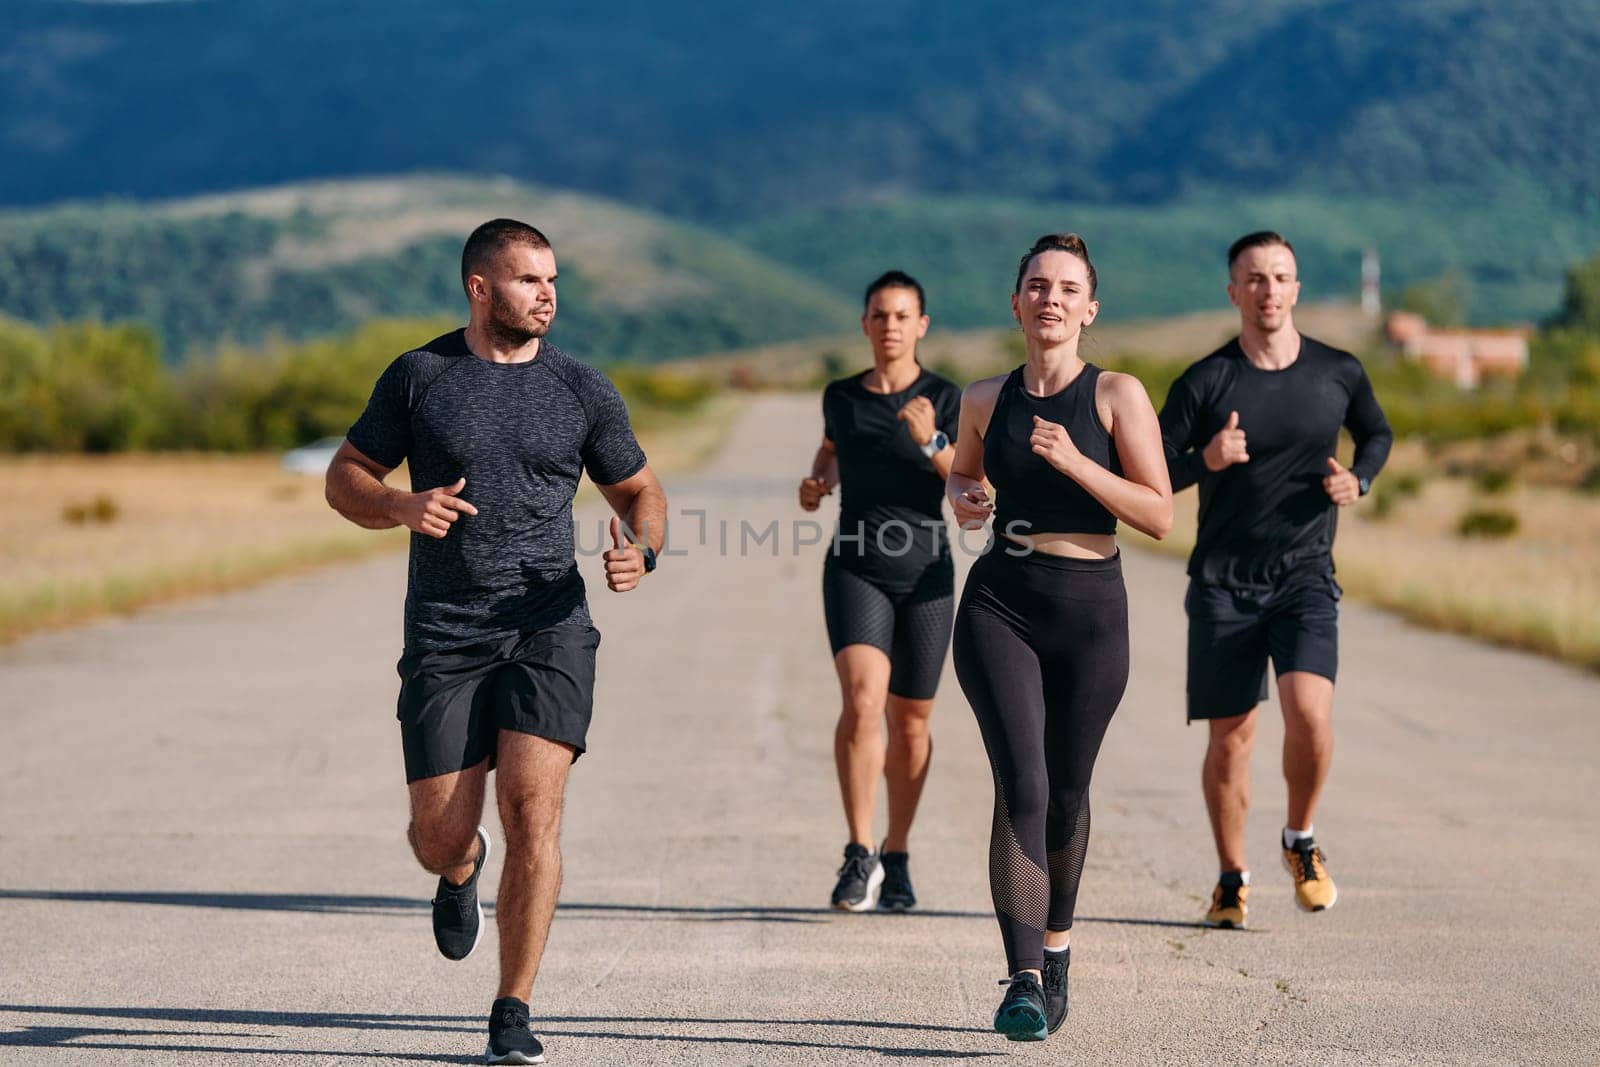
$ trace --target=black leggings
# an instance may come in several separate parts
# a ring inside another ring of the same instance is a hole
[[[959,681],[976,715],[996,783],[990,850],[990,888],[1011,973],[1042,967],[1044,932],[1070,930],[1090,832],[1089,783],[1099,748],[1126,686],[1129,671],[1127,599],[1118,556],[1103,560],[1077,560],[1036,553],[1012,557],[1000,542],[972,566],[954,626],[954,663]]]

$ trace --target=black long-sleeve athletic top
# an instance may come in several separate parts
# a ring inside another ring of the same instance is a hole
[[[1342,426],[1350,430],[1356,449],[1351,471],[1370,481],[1382,468],[1392,445],[1392,433],[1361,363],[1351,354],[1303,337],[1299,357],[1283,370],[1267,371],[1252,366],[1236,338],[1187,369],[1171,389],[1159,417],[1173,491],[1199,484],[1200,501],[1197,538],[1187,571],[1196,580],[1236,589],[1268,589],[1290,578],[1331,573],[1337,510],[1322,485]],[[1202,451],[1235,410],[1245,435],[1250,460],[1213,473],[1205,465]]]

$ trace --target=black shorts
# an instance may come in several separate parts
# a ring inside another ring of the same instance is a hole
[[[574,760],[583,753],[592,712],[596,653],[601,634],[588,624],[564,624],[520,635],[441,651],[404,654],[396,667],[402,681],[398,709],[408,782],[471,768],[487,758],[493,768],[500,729],[529,734],[575,747]]]
[[[1293,671],[1304,671],[1335,680],[1338,661],[1338,602],[1343,592],[1330,573],[1291,581],[1267,591],[1237,591],[1192,580],[1184,604],[1189,617],[1187,687],[1188,720],[1223,718],[1244,714],[1268,696],[1266,665],[1270,657],[1277,676]]]
[[[883,650],[891,664],[889,693],[906,699],[927,700],[935,696],[950,640],[954,606],[954,567],[948,559],[929,565],[910,592],[889,592],[864,577],[833,564],[823,566],[824,609],[831,649],[835,656],[847,645],[864,644]]]

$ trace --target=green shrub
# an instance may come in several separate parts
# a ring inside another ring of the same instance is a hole
[[[72,525],[82,525],[89,523],[109,524],[117,519],[121,511],[114,499],[104,494],[99,494],[87,503],[70,502],[63,507],[62,519]]]
[[[1511,486],[1513,481],[1513,475],[1510,470],[1498,467],[1486,467],[1479,470],[1474,478],[1475,486],[1485,494],[1496,495],[1506,492]]]
[[[1458,522],[1457,530],[1459,535],[1466,538],[1503,539],[1515,534],[1519,526],[1519,520],[1514,513],[1501,509],[1475,509],[1464,514]]]
[[[1413,472],[1405,472],[1396,474],[1378,482],[1379,487],[1386,485],[1395,495],[1403,497],[1416,496],[1420,494],[1423,483],[1421,477]]]
[[[1393,485],[1380,481],[1373,486],[1370,503],[1367,510],[1368,517],[1379,520],[1387,518],[1391,513],[1401,494]]]

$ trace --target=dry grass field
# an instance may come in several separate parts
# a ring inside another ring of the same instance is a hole
[[[0,456],[0,476],[17,505],[0,511],[0,641],[109,614],[124,613],[172,599],[242,587],[282,574],[405,547],[405,531],[365,531],[348,523],[327,508],[320,477],[286,474],[275,455],[226,455]],[[667,474],[692,468],[715,449],[733,420],[737,399],[720,396],[692,415],[652,415],[639,426],[639,435],[656,471]],[[403,469],[390,477],[391,484],[408,485]]]
[[[1348,596],[1387,608],[1422,624],[1550,655],[1600,671],[1600,496],[1549,487],[1521,486],[1488,496],[1468,478],[1424,479],[1418,493],[1401,500],[1381,519],[1371,496],[1341,514],[1335,552],[1338,577]],[[1173,534],[1159,546],[1131,532],[1128,538],[1163,552],[1186,555],[1192,545],[1198,497],[1192,489],[1176,496],[1177,514]],[[1467,511],[1486,508],[1508,512],[1518,519],[1518,531],[1503,539],[1463,538],[1456,528]]]

